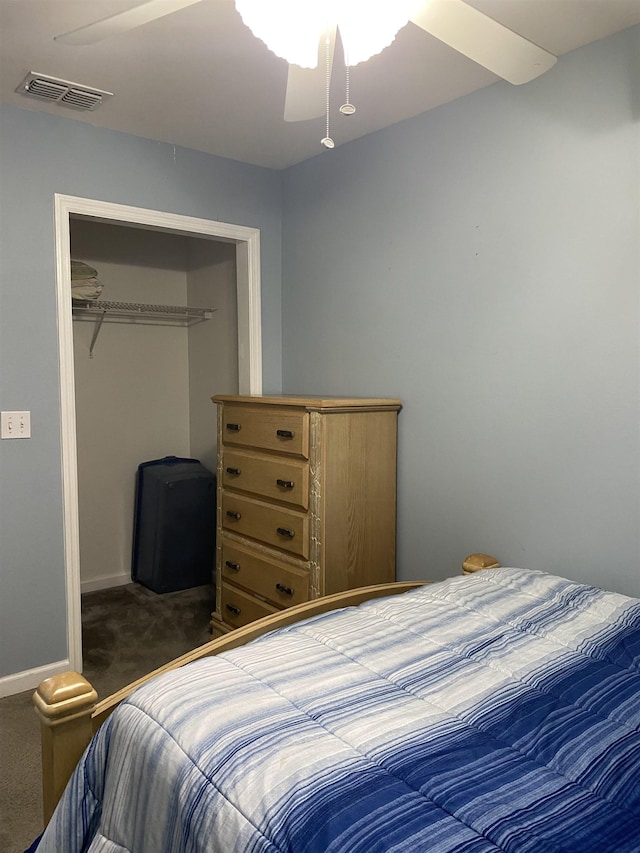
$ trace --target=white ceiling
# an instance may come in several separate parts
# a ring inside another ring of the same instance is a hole
[[[207,0],[93,45],[74,47],[54,42],[54,36],[132,7],[140,0],[0,0],[0,100],[28,109],[34,109],[157,140],[280,170],[325,151],[319,143],[325,135],[325,118],[286,124],[282,118],[287,72],[286,62],[274,56],[243,24],[231,0]],[[343,118],[336,109],[344,100],[344,85],[338,62],[334,65],[331,133],[337,146],[497,82],[498,78],[409,23],[384,53],[351,70],[351,101],[358,107],[355,115]],[[467,0],[472,5],[557,56],[640,22],[640,0]],[[30,70],[115,93],[95,112],[81,112],[25,97],[15,91]]]

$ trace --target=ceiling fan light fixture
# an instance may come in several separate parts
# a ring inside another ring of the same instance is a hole
[[[409,21],[410,17],[416,6],[416,0],[396,0],[392,2],[384,0],[333,0],[332,4],[333,8],[334,21],[340,32],[347,66],[353,66],[365,61],[380,53],[393,42],[397,34]]]
[[[318,49],[325,33],[337,26],[340,31],[347,65],[355,65],[376,55],[392,43],[398,31],[406,24],[416,7],[416,0],[301,0],[235,0],[236,9],[253,34],[264,42],[271,51],[291,64],[314,69],[318,64]]]
[[[318,47],[320,38],[325,28],[326,17],[321,3],[301,0],[235,0],[236,8],[246,26],[250,29],[254,36],[264,42],[273,53],[290,63],[305,68],[315,68],[318,64]]]

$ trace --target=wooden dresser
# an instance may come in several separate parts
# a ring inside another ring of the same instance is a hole
[[[262,397],[219,395],[212,398],[218,407],[216,610],[212,617],[212,629],[223,633],[286,607],[346,589],[395,581],[397,414],[401,407],[400,400],[296,397]]]

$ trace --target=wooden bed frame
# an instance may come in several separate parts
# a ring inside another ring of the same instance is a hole
[[[47,679],[40,683],[33,697],[34,706],[41,723],[43,806],[44,826],[48,823],[70,777],[92,737],[113,710],[137,688],[156,676],[179,668],[191,662],[235,648],[271,631],[338,608],[357,605],[367,600],[401,593],[423,586],[426,581],[412,581],[370,586],[330,595],[286,609],[276,614],[265,617],[213,640],[179,657],[146,675],[99,702],[95,688],[78,672],[65,672]],[[463,563],[463,570],[466,574],[500,565],[494,558],[484,554],[472,554]]]

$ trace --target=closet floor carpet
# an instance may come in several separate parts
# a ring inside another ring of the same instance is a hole
[[[213,585],[159,595],[137,584],[122,586],[82,595],[82,626],[84,674],[102,698],[185,652],[210,640],[209,622],[214,603]],[[39,723],[31,706],[31,691],[0,699],[0,850],[4,853],[22,853],[42,831],[42,814]]]

